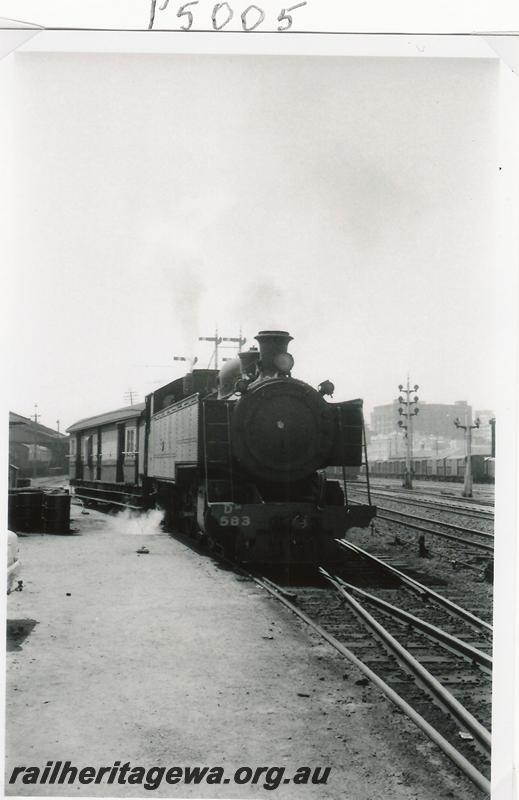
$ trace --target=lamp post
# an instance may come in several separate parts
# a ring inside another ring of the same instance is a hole
[[[401,384],[398,388],[401,394],[398,399],[400,406],[397,413],[405,418],[405,423],[401,418],[398,422],[398,426],[405,431],[404,437],[406,441],[406,463],[403,486],[410,489],[413,488],[412,483],[412,466],[413,444],[413,428],[412,423],[413,417],[417,415],[419,411],[417,404],[419,399],[416,395],[411,400],[411,394],[419,389],[419,385],[415,385],[411,389],[408,376],[406,387]]]
[[[466,417],[465,421],[466,425],[462,425],[458,417],[454,421],[455,427],[465,430],[466,452],[466,460],[464,481],[464,485],[462,493],[462,497],[472,497],[472,490],[473,486],[471,458],[472,454],[471,450],[472,446],[472,431],[480,427],[480,421],[478,417],[472,426],[469,424]]]

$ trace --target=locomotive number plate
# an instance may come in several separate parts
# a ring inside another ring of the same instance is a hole
[[[228,526],[238,527],[250,525],[250,516],[244,516],[234,515],[230,516],[222,515],[219,521],[219,525],[223,527]]]
[[[239,505],[229,504],[224,504],[224,512],[219,520],[219,525],[223,527],[229,526],[234,527],[245,527],[250,525],[251,521],[249,516],[240,514],[241,507]]]

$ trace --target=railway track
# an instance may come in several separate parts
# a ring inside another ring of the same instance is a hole
[[[436,511],[443,511],[447,513],[454,513],[461,516],[493,521],[495,512],[482,509],[467,508],[457,503],[441,503],[425,498],[419,499],[415,496],[400,495],[396,497],[394,492],[388,492],[377,490],[372,488],[370,493],[374,497],[380,497],[387,501],[391,501]],[[363,487],[352,487],[351,484],[348,488],[348,495],[360,494],[364,495],[368,491]]]
[[[494,550],[493,537],[492,533],[477,530],[460,526],[450,523],[415,516],[399,510],[387,509],[382,509],[378,506],[377,515],[377,519],[382,519],[387,521],[400,524],[410,529],[418,531],[425,535],[435,536],[444,539],[469,546],[475,549],[481,550],[492,554]],[[434,528],[430,525],[449,528],[461,531],[476,538],[471,539]],[[421,525],[409,520],[421,520],[428,522],[429,526]],[[378,512],[381,510],[385,510],[391,513],[392,517]],[[476,537],[484,538],[487,541],[481,541]]]
[[[374,497],[381,497],[408,504],[470,516],[475,516],[479,518],[494,519],[494,512],[488,508],[493,508],[494,504],[468,498],[458,498],[449,494],[449,500],[454,502],[445,502],[447,496],[425,493],[418,489],[413,494],[409,494],[407,490],[397,488],[386,490],[370,486],[370,494]],[[361,494],[367,494],[367,487],[363,485],[356,485],[348,484],[348,495],[356,493]],[[441,497],[444,502],[428,499],[431,497]]]
[[[418,488],[422,488],[428,491],[440,491],[446,493],[454,492],[462,487],[463,478],[456,479],[452,475],[445,478],[430,476],[426,478],[422,475],[418,476],[413,473],[413,482]],[[404,475],[386,475],[384,476],[373,473],[372,484],[391,487],[396,486],[400,486]],[[493,495],[494,489],[494,484],[490,482],[476,482],[474,484],[474,488],[483,495]]]
[[[443,752],[482,792],[489,793],[490,755],[490,726],[491,626],[471,612],[346,541],[338,540],[339,546],[369,561],[394,581],[391,587],[385,580],[367,591],[322,568],[320,573],[325,583],[317,586],[292,586],[287,590],[260,576],[251,576],[255,581],[308,625],[352,663],[425,733]]]
[[[461,509],[464,505],[469,508],[473,508],[480,505],[483,509],[494,508],[494,497],[489,495],[488,498],[474,498],[461,497],[461,494],[454,494],[453,492],[444,490],[444,491],[437,492],[426,490],[420,487],[416,487],[412,494],[409,494],[409,490],[402,488],[385,486],[385,489],[396,495],[414,497],[421,496],[427,499],[430,497],[450,501]],[[377,485],[371,489],[377,491]]]
[[[372,536],[376,533],[383,552],[388,555],[388,547],[396,554],[394,547],[406,548],[408,553],[418,547],[417,554],[420,558],[439,559],[449,563],[454,570],[466,569],[478,574],[476,580],[492,583],[493,573],[494,537],[493,533],[494,519],[492,514],[471,509],[467,518],[464,511],[446,504],[433,504],[428,500],[410,499],[405,495],[372,490],[372,499],[378,508],[367,549],[371,550],[376,541]],[[348,491],[349,502],[363,502],[363,493],[356,487]],[[355,536],[355,542],[368,544],[366,536]]]
[[[350,555],[359,556],[363,561],[381,571],[388,576],[394,578],[409,591],[415,594],[422,600],[433,603],[444,609],[450,614],[463,620],[476,630],[486,632],[489,636],[493,633],[491,624],[481,618],[475,610],[471,610],[457,603],[459,597],[450,592],[440,594],[431,587],[420,582],[389,562],[386,556],[382,558],[373,553],[367,551],[350,541],[341,539],[336,541],[338,545]]]
[[[401,528],[418,531],[422,536],[434,537],[456,546],[458,545],[492,555],[494,550],[493,515],[470,509],[469,518],[477,521],[468,526],[463,518],[467,512],[445,504],[430,505],[428,501],[421,501],[414,498],[410,500],[405,496],[397,496],[372,490],[373,497],[377,505],[377,519],[402,526]],[[358,499],[362,500],[362,490],[356,487],[348,492],[349,500],[355,503]],[[426,512],[427,516],[420,515],[420,510]]]

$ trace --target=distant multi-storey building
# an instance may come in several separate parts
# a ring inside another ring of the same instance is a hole
[[[473,440],[475,444],[483,445],[483,444],[491,446],[492,440],[492,426],[491,421],[496,419],[493,411],[488,409],[484,410],[478,410],[474,412],[474,417],[480,421],[480,427],[473,432]]]
[[[426,436],[443,437],[449,439],[463,439],[464,431],[455,427],[454,421],[457,417],[462,424],[472,424],[472,407],[465,401],[457,401],[453,404],[439,404],[420,401],[418,404],[419,412],[417,416],[413,418],[413,431],[416,436]],[[372,437],[381,434],[390,434],[399,432],[398,421],[401,417],[398,412],[399,403],[396,398],[391,404],[376,406],[371,413],[371,429]]]
[[[461,425],[472,424],[475,419],[480,419],[480,427],[472,431],[473,453],[491,454],[491,429],[490,420],[495,416],[491,410],[472,411],[472,407],[465,401],[458,401],[452,404],[435,404],[418,401],[419,413],[413,417],[413,455],[418,456],[429,457],[459,454],[461,457],[465,452],[465,430],[455,427],[454,420],[459,418]],[[406,446],[403,432],[398,425],[398,421],[403,418],[398,413],[399,403],[397,399],[391,403],[375,407],[371,415],[371,438],[368,444],[368,454],[370,459],[385,459],[405,456]]]

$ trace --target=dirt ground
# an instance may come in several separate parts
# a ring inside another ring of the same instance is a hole
[[[8,628],[16,636],[7,655],[6,795],[143,796],[241,798],[275,795],[286,800],[342,798],[346,800],[466,800],[480,796],[473,786],[460,777],[439,752],[371,686],[359,683],[360,673],[257,586],[224,569],[160,531],[157,516],[136,520],[110,517],[92,510],[86,516],[73,506],[75,535],[20,537],[24,592],[10,594],[7,604]],[[140,785],[99,784],[47,786],[7,782],[16,765],[44,767],[47,761],[67,761],[79,767],[112,766],[115,761],[146,767],[223,766],[231,781],[224,785],[165,784],[151,791]],[[288,777],[302,766],[331,768],[327,786],[280,784],[274,792],[263,785],[235,785],[231,779],[235,769],[244,766],[285,766]],[[149,549],[149,554],[136,554],[143,545]]]

